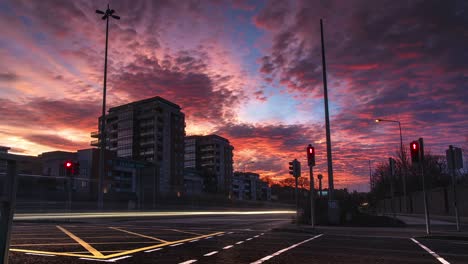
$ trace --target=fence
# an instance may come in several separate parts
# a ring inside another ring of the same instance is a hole
[[[377,202],[377,212],[382,213],[405,213],[424,214],[424,204],[422,191],[412,193],[407,195],[407,206],[405,206],[405,202],[403,197],[396,197],[393,199],[385,199]],[[441,187],[427,190],[428,203],[429,213],[436,215],[451,216],[455,214],[453,204],[453,191],[451,186]],[[468,185],[457,185],[456,189],[459,216],[468,216]]]

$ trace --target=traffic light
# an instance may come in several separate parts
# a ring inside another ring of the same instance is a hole
[[[412,163],[416,164],[417,163],[422,162],[424,159],[424,153],[423,140],[422,138],[418,138],[420,139],[416,141],[412,141],[410,144],[410,151]]]
[[[64,164],[65,169],[67,176],[72,174],[73,170],[73,162],[71,161],[66,161]]]
[[[308,165],[311,166],[315,166],[315,150],[314,148],[310,143],[307,148],[307,153]]]
[[[293,175],[294,177],[295,171],[295,167],[294,169],[295,165],[294,167],[295,162],[293,161],[291,162],[289,162],[289,174]]]
[[[300,177],[301,172],[300,163],[297,159],[295,159],[291,162],[289,162],[289,174],[293,175],[295,177]]]
[[[412,141],[410,144],[410,149],[411,159],[412,163],[418,163],[419,161],[419,149],[420,151],[419,142],[417,141]]]

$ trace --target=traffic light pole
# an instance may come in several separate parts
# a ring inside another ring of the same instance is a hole
[[[447,161],[451,163],[451,176],[452,182],[453,202],[454,210],[456,221],[456,227],[457,231],[460,231],[460,224],[458,211],[457,202],[457,198],[455,180],[456,182],[455,173],[456,168],[455,161],[455,157],[452,144],[451,146],[450,144],[449,149],[450,154],[450,159],[451,160]]]
[[[296,225],[299,225],[299,209],[298,192],[298,177],[295,176],[295,195],[296,211]]]
[[[419,157],[419,164],[421,173],[423,189],[424,204],[425,216],[426,228],[426,232],[428,235],[431,234],[430,219],[428,207],[428,202],[427,197],[425,180],[424,173],[424,146],[423,139],[419,137],[418,143],[419,141],[419,149],[418,153]]]
[[[71,212],[72,198],[72,174],[68,168],[66,171],[66,177],[68,184],[68,205],[67,207],[69,212]]]
[[[315,226],[315,206],[314,199],[315,201],[314,192],[314,185],[313,170],[313,166],[309,166],[310,171],[310,197],[311,209],[310,207],[311,213],[311,227],[314,228]]]

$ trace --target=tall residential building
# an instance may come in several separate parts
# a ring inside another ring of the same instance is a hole
[[[256,173],[248,172],[235,172],[233,177],[232,184],[232,198],[239,200],[254,200],[271,201],[271,189],[267,182],[260,180],[260,175]]]
[[[204,180],[204,187],[206,192],[230,194],[233,169],[233,147],[228,140],[217,135],[208,135],[206,136],[189,136],[185,138],[185,163],[184,167],[187,169],[195,169]]]
[[[184,158],[185,117],[181,110],[180,106],[157,96],[155,97],[111,108],[110,108],[106,117],[106,126],[107,148],[112,151],[116,152],[118,157],[123,157],[135,160],[152,162],[155,166],[154,175],[155,184],[157,192],[162,195],[175,194],[181,191],[183,186]],[[92,141],[92,146],[99,146],[99,140]],[[99,137],[99,133],[94,132],[90,135],[94,137]]]

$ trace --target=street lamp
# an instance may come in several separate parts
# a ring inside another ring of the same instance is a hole
[[[103,97],[102,112],[100,128],[100,138],[101,142],[100,147],[99,173],[98,192],[98,207],[101,211],[103,208],[103,182],[105,174],[105,168],[104,164],[106,144],[105,127],[106,95],[107,70],[107,64],[108,42],[109,16],[115,19],[120,19],[120,17],[114,14],[116,10],[111,10],[108,5],[106,11],[95,10],[97,14],[102,14],[102,20],[106,20],[106,32],[105,55],[104,73],[103,92]]]
[[[406,158],[404,154],[403,147],[403,142],[401,125],[400,121],[396,120],[380,119],[375,119],[376,124],[377,123],[382,122],[387,122],[398,123],[400,135],[400,145],[401,157],[403,165],[403,191],[404,195],[405,207],[406,212],[408,211],[407,204],[407,199],[406,180]]]

